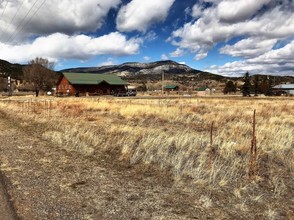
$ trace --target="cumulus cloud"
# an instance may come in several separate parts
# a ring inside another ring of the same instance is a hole
[[[152,58],[148,56],[147,56],[145,56],[143,57],[144,61],[148,61]]]
[[[162,54],[161,56],[161,60],[168,60],[169,59],[167,55],[166,54]]]
[[[13,62],[26,62],[36,57],[45,57],[55,61],[61,59],[71,59],[86,60],[93,56],[107,54],[119,56],[126,55],[132,55],[138,53],[142,40],[139,38],[135,38],[127,39],[127,37],[117,32],[115,32],[99,37],[91,37],[84,35],[79,35],[71,36],[59,33],[53,34],[46,37],[40,37],[36,39],[31,43],[19,45],[13,45],[15,46],[0,43],[1,48],[0,53],[0,58]]]
[[[202,15],[203,7],[201,4],[195,4],[192,8],[192,17],[197,18],[201,16]]]
[[[184,50],[183,50],[179,48],[176,49],[176,50],[171,53],[170,54],[171,57],[180,57],[184,55]]]
[[[205,58],[207,56],[208,52],[204,51],[200,51],[195,55],[194,59],[197,60],[201,60]]]
[[[1,31],[0,34],[0,42],[11,43],[14,39],[17,41],[23,40],[27,37],[34,35],[42,35],[44,34],[49,35],[58,32],[68,34],[73,34],[77,33],[98,30],[103,24],[105,18],[111,8],[117,8],[121,1],[122,0],[89,0],[85,1],[65,0],[67,1],[51,0],[50,2],[40,1],[29,1],[15,0],[14,1],[2,0],[2,5],[8,2],[7,7],[0,7],[0,15],[2,15],[0,22]]]
[[[227,63],[222,66],[212,66],[206,70],[208,71],[223,75],[230,76],[241,76],[247,71],[253,74],[261,74],[268,75],[266,74],[279,75],[293,75],[294,65],[294,59],[293,61],[294,53],[294,40],[281,48],[269,51],[261,55],[254,58],[249,59],[242,61],[238,61]]]
[[[144,37],[144,40],[149,41],[153,41],[157,39],[158,38],[157,34],[153,31],[149,31]]]
[[[118,30],[127,32],[136,30],[142,32],[146,32],[148,28],[151,25],[155,23],[164,21],[168,14],[170,8],[175,0],[167,0],[163,1],[153,0],[144,1],[140,0],[132,0],[130,3],[120,8],[116,21]]]
[[[230,0],[226,0],[221,2],[217,5],[217,13],[220,20],[225,22],[234,23],[242,21],[249,19],[259,10],[265,5],[270,3],[272,1],[270,0],[257,0],[259,1],[253,0],[240,0],[234,1]]]
[[[104,62],[101,63],[97,66],[109,66],[117,64],[116,63],[113,58],[109,58]]]
[[[221,51],[225,53],[230,53],[239,47],[245,50],[247,49],[245,46],[249,48],[247,52],[243,52],[246,58],[252,54],[260,55],[262,49],[265,53],[274,41],[292,36],[294,36],[294,16],[293,12],[294,8],[294,3],[287,0],[280,2],[264,0],[258,1],[237,0],[233,1],[226,0],[224,1],[212,1],[212,6],[203,10],[200,18],[195,21],[188,22],[182,27],[174,31],[169,39],[172,44],[180,48],[190,50],[190,52],[195,53],[196,58],[204,58],[207,53],[212,47],[221,42],[227,42],[232,39],[248,37],[251,39],[258,39],[257,36],[264,41],[264,45],[256,45],[263,47],[258,51],[250,50],[251,45],[247,42],[241,42],[233,47],[226,47]],[[262,13],[256,13],[265,5]],[[240,11],[240,14],[234,14],[233,10]],[[232,8],[233,12],[229,10]],[[242,55],[241,53],[237,56]]]
[[[277,42],[277,39],[265,39],[258,37],[251,37],[249,38],[243,39],[237,42],[236,44],[232,45],[227,45],[220,49],[220,53],[230,55],[234,57],[241,57],[250,58],[259,56],[269,51],[271,51],[274,46]]]

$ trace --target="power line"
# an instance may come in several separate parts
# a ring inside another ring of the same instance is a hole
[[[32,10],[38,1],[39,0],[36,0],[32,6],[28,11],[22,20],[22,23],[21,21],[15,29],[14,32],[10,35],[6,41],[9,42],[12,40],[10,39],[14,39],[16,34],[16,32],[19,28],[25,21],[29,14]]]
[[[46,0],[44,0],[42,3],[37,9],[34,13],[26,22],[19,31],[20,33],[24,28],[32,19],[37,13],[44,4],[45,4]],[[15,36],[12,40],[12,43],[13,41],[15,38]]]
[[[24,2],[24,0],[22,2],[14,14],[14,15],[10,21],[9,23],[12,24],[15,18],[18,13]],[[5,28],[5,25],[2,29],[2,33],[0,33],[0,38],[2,36],[5,31],[5,30],[7,26],[7,24]]]
[[[24,2],[24,0],[23,0],[19,7],[18,8],[10,22],[12,25],[12,23],[14,20],[19,11],[22,6]]]
[[[38,7],[34,13],[30,16],[28,20],[24,23],[23,24],[19,31],[20,33],[24,28],[32,19],[38,12],[40,9],[45,4],[46,0],[44,0]],[[15,33],[13,37],[11,39],[11,43],[13,42],[15,38],[17,33]],[[36,1],[32,7],[31,6],[30,12],[36,4]],[[28,14],[24,17],[26,18],[29,13],[26,13]],[[19,28],[15,29],[15,32],[17,29]],[[25,22],[25,19],[24,20]]]
[[[8,5],[8,1],[6,1],[6,4],[3,11],[2,12],[0,19],[1,21],[2,19]]]

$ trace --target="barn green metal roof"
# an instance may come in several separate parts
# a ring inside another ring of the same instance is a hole
[[[89,85],[97,85],[104,81],[109,84],[112,85],[128,85],[128,83],[119,77],[115,75],[105,74],[85,73],[69,73],[65,72],[63,74],[68,81],[72,84]]]
[[[209,90],[209,88],[205,86],[206,87],[200,87],[196,90],[199,91],[206,91],[208,88]]]
[[[163,88],[167,89],[175,89],[179,86],[175,85],[168,85]]]

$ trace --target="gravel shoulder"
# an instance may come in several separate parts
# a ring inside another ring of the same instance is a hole
[[[6,190],[5,182],[1,172],[0,173],[0,206],[1,220],[16,220],[18,219],[15,211],[13,206],[10,201],[9,196]]]

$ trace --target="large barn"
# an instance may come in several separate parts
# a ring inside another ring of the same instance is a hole
[[[57,90],[57,94],[62,95],[73,95],[78,93],[82,93],[96,95],[107,95],[115,93],[119,91],[126,91],[128,83],[123,80],[119,77],[115,75],[102,74],[86,73],[63,73],[58,83]]]

